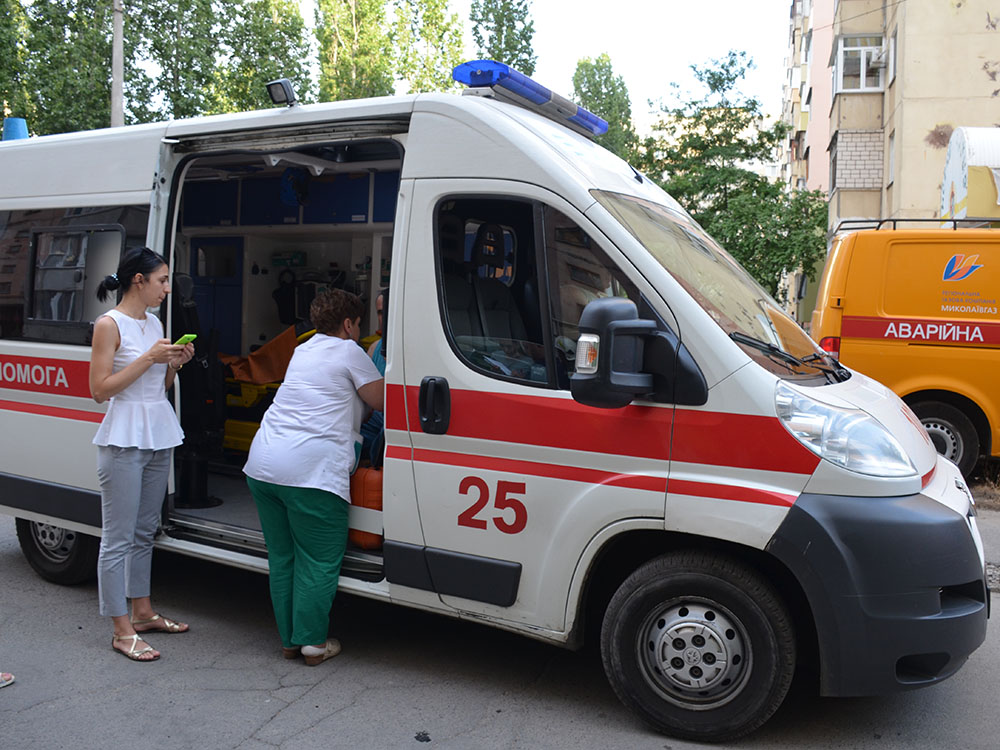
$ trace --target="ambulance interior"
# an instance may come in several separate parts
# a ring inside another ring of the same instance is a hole
[[[180,374],[180,414],[186,442],[175,451],[174,502],[168,512],[172,536],[209,542],[251,554],[263,554],[265,549],[255,508],[241,471],[249,445],[276,391],[296,345],[311,335],[308,310],[316,293],[335,287],[358,294],[365,303],[362,346],[377,340],[375,302],[378,290],[388,284],[391,268],[392,231],[402,152],[396,142],[388,140],[320,145],[280,151],[193,156],[181,166],[180,191],[174,205],[170,331],[174,340],[187,333],[196,333],[195,357]],[[367,538],[352,534],[353,545],[345,564],[364,576],[366,568],[378,579],[378,557],[364,552],[356,543]],[[368,536],[365,546],[377,550],[378,544]]]

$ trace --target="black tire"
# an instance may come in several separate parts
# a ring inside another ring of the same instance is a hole
[[[972,422],[963,411],[947,403],[936,401],[923,401],[912,405],[913,411],[927,430],[936,449],[941,454],[956,464],[966,479],[970,476],[979,458],[980,442],[978,434]]]
[[[31,567],[44,579],[54,583],[71,585],[85,582],[95,578],[100,542],[99,538],[47,524],[17,518],[16,523],[17,536],[22,551]]]
[[[602,657],[609,682],[622,702],[658,730],[675,737],[712,742],[731,740],[751,732],[765,723],[782,704],[795,672],[796,646],[792,620],[776,591],[757,573],[734,559],[703,552],[678,552],[661,556],[642,565],[621,585],[606,609],[601,640]]]

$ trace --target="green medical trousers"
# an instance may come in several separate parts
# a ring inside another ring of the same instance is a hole
[[[283,647],[325,644],[328,635],[330,611],[337,587],[348,535],[348,503],[338,495],[321,489],[292,487],[246,478],[256,504],[268,550],[270,594],[279,633]]]

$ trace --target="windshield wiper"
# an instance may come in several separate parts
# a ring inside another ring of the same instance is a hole
[[[828,354],[816,352],[801,358],[801,362],[810,364],[815,367],[824,371],[833,373],[841,381],[847,380],[849,376],[849,371],[834,358]],[[818,360],[823,360],[824,364],[820,365],[814,364]]]
[[[794,371],[794,367],[804,367],[816,369],[833,378],[836,383],[848,379],[844,376],[847,371],[841,366],[834,367],[824,364],[819,364],[814,360],[825,357],[817,353],[811,354],[801,359],[785,351],[771,343],[761,340],[738,331],[733,331],[729,335],[733,340],[767,354],[780,363],[786,366],[790,371]]]
[[[773,344],[737,331],[733,331],[728,335],[736,342],[756,349],[769,355],[776,360],[792,369],[792,366],[801,366],[805,363],[798,358],[781,349]]]

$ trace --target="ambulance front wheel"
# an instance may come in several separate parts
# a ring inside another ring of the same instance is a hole
[[[99,538],[48,524],[20,519],[16,519],[16,531],[20,547],[30,566],[44,579],[59,584],[69,585],[81,583],[92,579],[95,575],[100,542]]]
[[[937,401],[923,401],[912,404],[912,409],[927,431],[937,451],[956,464],[965,477],[970,476],[978,460],[980,447],[979,436],[972,422],[964,412],[949,404]]]
[[[738,738],[761,726],[780,706],[791,684],[797,658],[792,620],[776,591],[758,574],[734,559],[701,552],[676,552],[656,558],[639,567],[616,591],[605,614],[601,637],[602,658],[609,681],[622,702],[655,728],[672,736],[701,741],[724,741]]]

